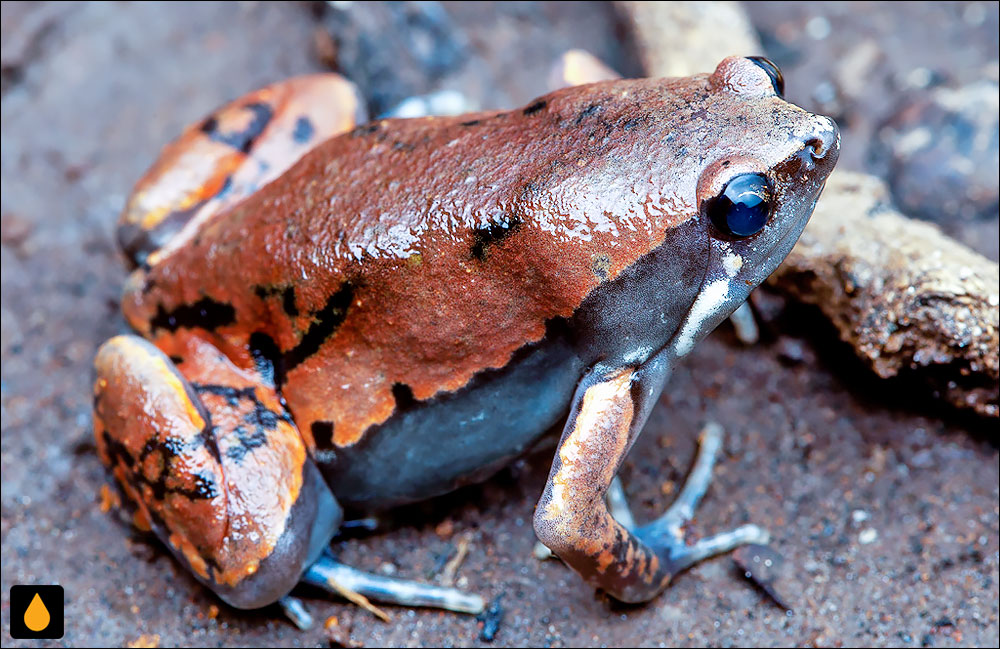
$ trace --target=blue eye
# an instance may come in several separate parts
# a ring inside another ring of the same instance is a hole
[[[742,174],[731,179],[720,194],[709,202],[706,207],[707,214],[717,230],[728,237],[743,238],[759,233],[768,222],[772,209],[773,192],[766,176],[759,174]]]

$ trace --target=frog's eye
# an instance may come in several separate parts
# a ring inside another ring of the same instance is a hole
[[[784,80],[781,72],[777,65],[765,57],[759,56],[752,56],[747,58],[766,72],[771,81],[777,96],[783,98],[784,90]]]
[[[751,236],[761,231],[767,223],[772,211],[773,193],[770,182],[765,175],[753,173],[746,173],[734,177],[726,185],[720,194],[706,203],[706,213],[714,226],[719,232],[728,237],[742,238]]]

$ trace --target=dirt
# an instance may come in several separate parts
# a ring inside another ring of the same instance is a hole
[[[817,312],[765,296],[757,303],[765,336],[758,346],[742,347],[726,324],[693,352],[675,374],[622,475],[639,521],[660,513],[677,491],[693,457],[695,433],[710,418],[727,429],[726,450],[692,532],[705,535],[751,521],[768,527],[791,575],[782,593],[795,613],[788,614],[742,576],[729,556],[707,561],[679,576],[667,591],[647,606],[623,607],[597,595],[559,562],[534,559],[531,512],[546,475],[551,449],[531,455],[484,484],[399,513],[384,532],[334,541],[342,560],[362,568],[432,581],[466,534],[471,542],[455,583],[497,602],[495,645],[783,645],[978,646],[998,644],[1000,473],[993,421],[961,416],[915,398],[905,383],[878,380],[844,348]],[[243,613],[226,607],[179,567],[159,545],[139,538],[119,516],[101,512],[99,490],[107,480],[93,449],[90,421],[91,360],[99,343],[126,328],[117,306],[125,272],[113,242],[113,224],[129,188],[168,139],[219,104],[272,80],[325,68],[315,46],[322,23],[313,4],[87,4],[3,3],[2,228],[2,613],[5,647],[34,644],[8,640],[10,585],[56,583],[66,588],[66,636],[54,645],[151,643],[206,646],[327,644],[322,624],[305,633],[294,628],[274,609]],[[862,39],[884,48],[852,100],[840,98],[845,168],[866,169],[868,136],[895,111],[901,96],[890,80],[928,64],[942,77],[968,83],[996,68],[998,23],[996,3],[901,5],[809,3],[807,16],[797,3],[752,4],[750,17],[780,55],[791,100],[818,110],[812,95]],[[503,68],[472,64],[455,75],[476,96],[516,106],[542,91],[549,58],[574,45],[616,53],[629,66],[625,37],[607,5],[518,4],[500,11],[444,6],[452,23],[465,29],[466,57],[502,60]],[[300,593],[318,621],[336,615],[340,637],[367,645],[480,646],[483,622],[457,614],[393,608],[391,623],[313,592]],[[995,260],[996,217],[964,223],[955,232]]]

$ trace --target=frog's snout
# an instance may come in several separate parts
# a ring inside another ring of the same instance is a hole
[[[833,119],[823,116],[815,116],[816,127],[814,132],[806,141],[805,145],[812,157],[814,162],[827,161],[830,166],[835,163],[839,155],[840,141],[840,132]]]

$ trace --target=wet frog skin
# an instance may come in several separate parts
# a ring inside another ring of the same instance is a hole
[[[342,521],[342,509],[375,510],[432,497],[488,476],[523,453],[552,426],[566,423],[533,523],[540,539],[588,582],[625,602],[649,601],[685,566],[741,543],[766,541],[766,533],[752,525],[686,546],[680,528],[707,486],[717,435],[706,437],[689,487],[662,518],[638,528],[624,512],[610,513],[603,499],[677,360],[732,312],[789,252],[807,222],[840,147],[833,120],[805,112],[781,99],[780,73],[767,60],[724,59],[713,73],[682,79],[615,80],[562,89],[513,111],[364,123],[352,86],[333,74],[296,79],[251,93],[185,132],[137,185],[119,225],[119,239],[135,268],[124,291],[123,312],[138,335],[117,336],[97,352],[94,417],[99,453],[137,509],[137,522],[154,530],[199,579],[232,605],[250,609],[278,601],[302,579],[342,592],[351,570],[333,560],[326,549]],[[348,589],[389,601],[475,610],[482,602],[445,589],[402,582],[372,584],[361,579]]]

